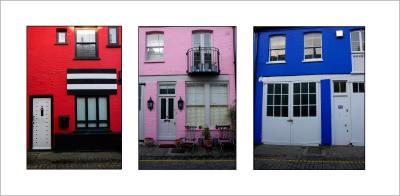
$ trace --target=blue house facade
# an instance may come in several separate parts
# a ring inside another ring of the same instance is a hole
[[[345,27],[256,27],[254,33],[254,144],[313,145],[364,145],[364,103],[365,27],[347,26]]]

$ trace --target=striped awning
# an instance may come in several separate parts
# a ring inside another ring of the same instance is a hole
[[[67,69],[67,95],[100,95],[117,94],[117,78],[116,69]]]

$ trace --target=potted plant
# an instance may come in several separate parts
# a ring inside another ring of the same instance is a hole
[[[204,127],[202,134],[204,138],[203,143],[204,141],[204,146],[207,148],[211,148],[212,146],[212,141],[210,135],[210,131],[208,127]]]

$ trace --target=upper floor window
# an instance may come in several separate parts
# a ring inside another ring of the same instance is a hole
[[[114,26],[112,27],[108,27],[108,46],[118,46],[118,27]]]
[[[322,57],[322,34],[320,33],[308,33],[304,35],[304,60],[321,59]]]
[[[76,53],[75,51],[76,58],[81,59],[94,59],[98,58],[97,32],[95,28],[77,28],[75,32],[76,42],[76,47],[75,45]]]
[[[285,60],[285,53],[286,37],[284,36],[274,36],[270,37],[269,58],[269,61],[272,62],[284,62]]]
[[[59,44],[66,44],[67,42],[67,33],[66,29],[57,29],[56,34],[56,43]]]
[[[351,39],[351,46],[352,52],[364,52],[365,50],[365,31],[363,30],[354,30],[356,31],[352,31],[350,35]]]
[[[149,61],[157,60],[161,60],[163,59],[164,51],[164,37],[163,33],[148,33],[146,39],[146,60],[151,60]]]
[[[195,67],[195,69],[199,69],[202,70],[205,65],[204,69],[208,69],[212,64],[212,48],[211,50],[212,44],[212,33],[210,32],[193,32],[192,37],[192,47],[194,48],[193,55],[193,64]]]

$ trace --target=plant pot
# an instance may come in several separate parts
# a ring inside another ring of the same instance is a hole
[[[154,142],[153,138],[144,138],[144,145],[147,146],[154,146]]]

